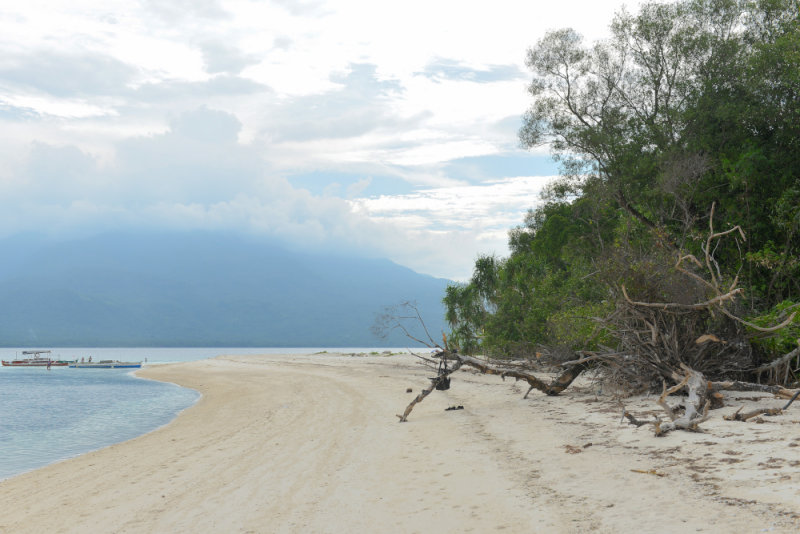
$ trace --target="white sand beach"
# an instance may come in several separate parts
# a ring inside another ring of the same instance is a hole
[[[796,532],[800,530],[800,405],[795,404],[785,414],[756,423],[727,422],[721,418],[742,405],[786,403],[768,395],[728,393],[727,405],[701,426],[705,433],[674,432],[657,439],[648,425],[638,428],[620,422],[620,406],[608,396],[597,396],[596,387],[586,380],[556,398],[534,392],[524,400],[525,385],[462,370],[454,375],[450,391],[435,392],[415,407],[406,424],[396,419],[431,374],[411,356],[355,356],[324,354],[296,356],[234,356],[145,368],[139,376],[172,382],[201,391],[203,398],[168,425],[146,435],[0,482],[0,533],[231,533],[492,532],[533,533]],[[626,400],[626,407],[638,415],[658,411],[654,396]]]

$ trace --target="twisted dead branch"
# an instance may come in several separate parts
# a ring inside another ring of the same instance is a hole
[[[438,374],[436,378],[431,378],[432,384],[428,389],[424,389],[407,407],[403,414],[397,416],[401,422],[406,422],[409,415],[415,406],[426,397],[454,372],[461,368],[465,365],[479,371],[484,374],[500,376],[504,381],[506,377],[527,382],[529,387],[523,398],[527,398],[532,390],[536,389],[550,396],[555,396],[567,389],[578,376],[590,365],[589,360],[571,365],[553,380],[548,383],[534,375],[530,370],[523,368],[514,368],[497,364],[492,362],[460,354],[455,351],[443,349],[435,355],[442,360],[455,362],[446,372]]]
[[[423,389],[419,395],[417,395],[407,407],[402,415],[397,415],[399,422],[406,422],[409,415],[415,406],[436,389],[440,389],[442,384],[449,379],[449,376],[461,368],[462,362],[456,360],[454,364],[447,371],[440,373],[435,377],[430,379],[431,381],[429,388]],[[442,354],[440,357],[446,358],[446,354]]]
[[[667,389],[666,382],[663,382],[662,392],[657,403],[668,416],[669,421],[662,421],[657,415],[653,420],[645,421],[640,420],[623,408],[623,418],[637,427],[649,424],[653,425],[655,436],[662,436],[671,431],[678,429],[700,432],[699,424],[708,419],[711,400],[709,396],[710,391],[702,374],[683,365],[683,376],[676,385]],[[687,392],[687,398],[684,404],[684,410],[681,415],[677,408],[670,406],[667,402],[667,397],[685,388]],[[676,375],[676,380],[680,377]]]
[[[738,421],[745,422],[750,419],[761,415],[772,416],[780,415],[791,406],[791,405],[800,395],[800,390],[798,390],[784,406],[777,408],[766,408],[762,407],[744,413],[740,413],[743,408],[739,408],[735,413],[728,416],[723,416],[723,419],[731,421]]]
[[[550,396],[556,396],[569,387],[572,383],[589,365],[589,360],[570,365],[556,378],[548,383],[540,379],[528,370],[511,368],[491,363],[491,362],[467,356],[455,355],[463,363],[485,374],[498,375],[503,379],[508,377],[526,381],[530,387],[523,398],[527,398],[530,393],[534,388]]]
[[[692,431],[699,431],[698,425],[708,419],[708,413],[711,401],[707,397],[706,381],[702,374],[683,365],[685,376],[677,385],[667,389],[664,383],[664,389],[658,403],[670,417],[671,421],[662,423],[660,421],[654,424],[655,436],[661,436],[672,430],[681,429]],[[686,387],[688,394],[685,403],[685,409],[683,415],[678,415],[675,409],[669,406],[666,401],[666,397],[684,388]]]

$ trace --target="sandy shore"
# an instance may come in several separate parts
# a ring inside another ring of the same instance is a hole
[[[496,532],[532,533],[797,532],[800,528],[800,406],[760,424],[725,422],[721,416],[744,404],[782,405],[781,401],[754,394],[730,394],[730,407],[716,411],[702,433],[677,432],[656,439],[648,427],[637,428],[620,422],[620,407],[587,382],[554,399],[535,393],[523,401],[524,387],[487,376],[459,371],[448,392],[435,392],[416,407],[405,425],[396,419],[430,374],[410,356],[240,356],[152,367],[142,370],[139,375],[173,382],[201,391],[203,398],[166,427],[141,437],[0,482],[0,532],[204,533],[271,532]],[[628,409],[642,415],[657,408],[653,397],[626,401]],[[444,410],[460,404],[464,410]]]

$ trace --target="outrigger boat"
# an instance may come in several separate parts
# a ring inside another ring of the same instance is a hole
[[[101,360],[94,362],[89,361],[87,362],[80,362],[76,361],[68,363],[70,368],[109,368],[113,369],[126,368],[141,368],[142,362],[124,362],[113,360]]]
[[[29,351],[22,351],[22,355],[32,355],[32,357],[12,360],[10,361],[2,360],[2,366],[18,366],[25,367],[34,366],[38,367],[61,366],[65,366],[75,362],[67,360],[54,360],[48,356],[47,358],[40,355],[45,354],[50,354],[51,350],[33,350]]]

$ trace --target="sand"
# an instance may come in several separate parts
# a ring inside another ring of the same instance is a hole
[[[202,361],[154,366],[139,371],[140,376],[173,382],[201,391],[203,398],[165,427],[134,439],[0,482],[0,533],[80,532],[127,533],[419,532],[606,533],[723,532],[727,533],[798,532],[800,526],[800,405],[761,424],[723,421],[721,416],[744,404],[783,404],[767,395],[729,394],[730,407],[715,411],[702,433],[675,432],[657,439],[649,428],[620,423],[620,406],[586,380],[558,398],[534,393],[525,400],[523,385],[469,372],[456,373],[450,391],[433,393],[414,409],[406,424],[396,419],[431,374],[411,356],[355,356],[324,354],[296,356],[228,356]],[[626,399],[628,409],[640,415],[656,410],[655,397]]]

